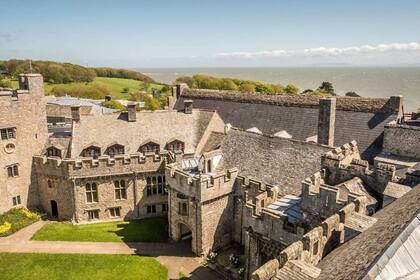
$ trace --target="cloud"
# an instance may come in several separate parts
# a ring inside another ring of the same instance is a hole
[[[8,41],[8,42],[12,41],[12,37],[13,37],[11,33],[5,32],[0,32],[0,41],[3,40]]]
[[[365,54],[372,54],[394,52],[404,52],[413,51],[415,52],[420,51],[420,43],[413,42],[411,43],[394,43],[388,44],[368,45],[338,48],[328,48],[324,47],[301,49],[288,49],[267,50],[252,52],[246,52],[242,51],[234,52],[225,52],[216,54],[216,57],[233,58],[252,58],[289,57],[296,56],[303,57],[324,56],[328,56],[332,57]]]

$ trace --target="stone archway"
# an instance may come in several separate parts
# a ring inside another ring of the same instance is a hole
[[[187,251],[197,253],[195,249],[195,238],[194,233],[191,227],[185,223],[180,221],[178,221],[174,227],[172,229],[172,239],[178,242],[183,243],[184,243]]]

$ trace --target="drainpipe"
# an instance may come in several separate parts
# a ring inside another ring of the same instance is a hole
[[[139,210],[137,206],[136,208],[137,200],[136,185],[137,179],[137,175],[135,171],[133,171],[133,200],[134,198],[133,204],[134,204],[133,206],[135,210],[137,215],[136,215],[137,217],[136,218],[140,217],[139,216]]]
[[[72,179],[73,186],[72,190],[73,194],[72,198],[73,208],[73,218],[76,222],[77,224],[79,221],[77,211],[77,203],[76,188],[76,184],[75,179]]]

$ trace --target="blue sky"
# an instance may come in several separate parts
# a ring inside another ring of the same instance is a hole
[[[341,64],[365,65],[420,64],[420,0],[354,0],[350,1],[332,0],[245,0],[205,1],[201,0],[105,1],[86,0],[82,1],[12,1],[0,0],[0,59],[21,58],[43,59],[74,62],[86,65],[134,67],[249,66],[275,66]]]

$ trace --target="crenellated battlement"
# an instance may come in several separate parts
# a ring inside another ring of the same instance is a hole
[[[348,204],[341,209],[337,213],[330,216],[322,222],[320,226],[314,228],[303,236],[302,239],[293,243],[281,252],[276,258],[269,261],[252,273],[251,279],[256,280],[268,280],[279,273],[281,269],[287,266],[299,264],[303,267],[306,273],[314,273],[315,278],[320,271],[315,267],[322,258],[326,254],[345,241],[345,236],[347,229],[346,224],[352,224],[356,222],[364,222],[365,229],[374,223],[376,219],[364,215],[362,204],[363,206],[366,202],[366,197],[358,197],[352,202]],[[360,220],[356,221],[357,217]]]
[[[266,184],[261,181],[241,176],[237,176],[237,183],[244,195],[245,206],[252,209],[252,215],[257,218],[262,216],[264,207],[276,201],[281,194],[280,195],[280,190],[276,185]]]
[[[325,174],[321,172],[318,172],[302,181],[302,200],[301,207],[305,212],[312,213],[317,213],[320,217],[325,218],[335,213],[353,201],[361,197],[369,196],[370,198],[362,207],[365,209],[365,214],[368,206],[374,208],[376,203],[374,199],[370,197],[365,191],[363,187],[363,182],[360,178],[356,177],[335,186],[328,185],[325,181]]]
[[[177,164],[170,164],[166,166],[166,177],[170,187],[179,192],[187,196],[192,197],[202,202],[213,199],[220,196],[226,195],[233,192],[233,185],[238,172],[236,168],[229,169],[224,172],[213,174],[189,173],[178,168]]]
[[[167,160],[167,152],[163,152],[159,154],[145,154],[139,153],[127,155],[117,155],[113,158],[106,156],[101,156],[97,159],[89,158],[63,159],[55,157],[38,156],[34,156],[34,163],[38,168],[39,171],[46,172],[49,170],[52,172],[59,172],[64,176],[77,178],[82,177],[88,177],[109,176],[109,174],[121,174],[137,172],[150,172],[157,171]]]
[[[324,154],[321,160],[321,167],[326,171],[325,182],[330,185],[336,185],[356,177],[361,178],[366,184],[377,192],[381,194],[388,182],[393,181],[394,183],[397,179],[395,175],[395,166],[387,164],[379,163],[375,166],[370,166],[368,162],[360,159],[360,155],[358,151],[357,144],[354,140],[351,142]]]

